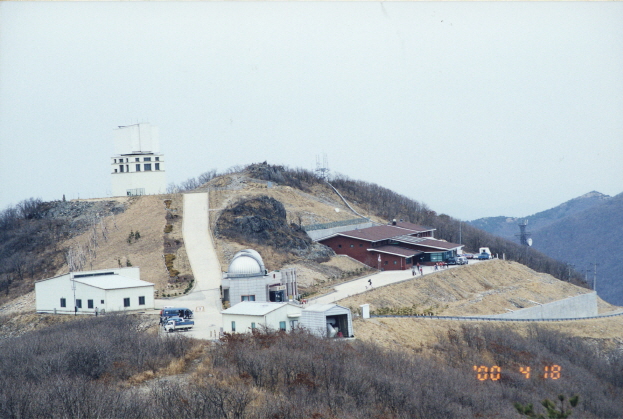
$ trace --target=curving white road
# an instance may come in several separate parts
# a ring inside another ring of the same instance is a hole
[[[309,300],[308,304],[323,304],[336,303],[340,300],[350,296],[366,292],[372,289],[417,278],[421,276],[420,274],[413,276],[410,269],[406,270],[396,270],[380,272],[372,275],[360,278],[335,286],[333,292]],[[423,274],[426,275],[435,272],[434,267],[430,266],[423,266]],[[460,268],[462,266],[452,265],[445,268],[448,269]],[[477,260],[470,260],[469,263],[472,264],[481,262]],[[373,281],[370,288],[369,280]]]
[[[209,202],[207,193],[188,193],[184,195],[183,218],[183,236],[185,248],[188,256],[195,281],[194,288],[189,294],[173,299],[155,301],[158,307],[169,306],[186,307],[194,311],[195,327],[190,331],[184,333],[199,339],[217,339],[222,325],[220,290],[222,276],[220,267],[209,229]]]

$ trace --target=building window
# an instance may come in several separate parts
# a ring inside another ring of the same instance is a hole
[[[412,258],[410,257],[408,258],[406,258],[406,264],[411,264],[412,262]]]
[[[232,320],[231,325],[232,332],[235,332],[236,330],[236,328],[235,321],[233,321]]]
[[[82,303],[81,299],[77,299],[76,302],[76,307],[78,308],[82,308]]]
[[[114,169],[114,173],[117,173],[118,171],[118,169]]]
[[[350,247],[353,248],[354,246],[354,244],[350,244]]]
[[[101,304],[104,304],[104,300],[101,300]]]
[[[254,322],[251,323],[251,328],[252,330],[256,329],[256,323]]]
[[[117,163],[117,159],[114,159],[114,163]]]
[[[144,170],[147,171],[151,171],[151,164],[144,164]]]
[[[94,304],[92,299],[88,299],[90,300],[87,300],[87,306],[89,309],[93,309],[94,308]]]
[[[279,325],[280,330],[285,331],[286,329],[286,323],[285,321],[281,321],[280,320]]]
[[[388,261],[384,261],[384,265],[387,265],[388,263]]]
[[[255,301],[255,295],[244,295],[242,296],[241,297],[241,301]]]
[[[140,161],[140,158],[136,157],[138,158],[135,158],[135,161],[138,162]]]
[[[151,161],[151,158],[150,157],[146,157],[145,156],[144,161]]]
[[[119,171],[123,173],[124,171],[124,166],[122,165],[119,166]]]
[[[396,266],[397,262],[395,259],[393,262]]]
[[[60,301],[60,307],[64,308],[65,306],[66,308],[66,300],[65,298],[61,298]]]
[[[160,170],[160,166],[159,163],[155,163],[155,169],[156,171]]]
[[[124,307],[130,307],[130,298],[124,298]]]
[[[139,172],[140,172],[140,164],[136,164],[136,171]]]
[[[341,248],[343,246],[340,244],[338,244],[338,248]]]
[[[138,304],[141,305],[145,305],[145,297],[143,296],[139,296],[138,299]]]
[[[126,165],[126,172],[129,172],[129,165]]]
[[[364,244],[359,244],[359,247],[362,247],[363,245]]]
[[[159,161],[159,157],[155,157],[155,161]]]

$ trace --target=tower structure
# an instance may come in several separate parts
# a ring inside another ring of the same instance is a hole
[[[323,153],[322,159],[322,163],[320,156],[316,154],[316,168],[315,170],[317,175],[321,178],[326,181],[328,181],[329,177],[329,171],[327,155]]]
[[[112,196],[128,196],[166,193],[165,166],[164,155],[160,154],[158,128],[147,123],[140,123],[135,125],[121,126],[114,130],[114,155],[111,159],[111,170]]]
[[[531,233],[526,231],[526,228],[528,223],[528,219],[523,219],[518,225],[520,229],[520,234],[516,235],[520,240],[520,244],[526,246],[531,246],[532,244]]]

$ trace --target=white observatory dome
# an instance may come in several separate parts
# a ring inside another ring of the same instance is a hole
[[[256,250],[247,249],[239,252],[235,255],[229,266],[227,276],[231,278],[242,277],[265,276],[265,269],[262,258]]]

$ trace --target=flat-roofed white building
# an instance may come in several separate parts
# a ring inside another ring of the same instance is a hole
[[[247,333],[257,329],[265,328],[288,331],[298,326],[300,316],[302,309],[299,305],[286,302],[259,302],[243,301],[221,312],[223,321],[223,331],[229,333]]]
[[[139,267],[128,267],[102,270],[73,272],[35,282],[36,312],[94,314],[98,312],[128,311],[139,310],[152,310],[154,306],[154,284],[141,280]]]
[[[158,128],[147,123],[141,123],[127,126],[120,126],[114,130],[114,155],[111,159],[111,170],[112,196],[129,196],[151,194],[161,194],[166,193],[166,184],[164,155],[160,153]]]
[[[352,321],[352,315],[350,309],[334,304],[314,304],[304,307],[298,304],[286,302],[261,302],[243,301],[221,312],[223,321],[223,331],[229,333],[249,333],[256,329],[266,328],[276,330],[290,331],[300,326],[317,336],[333,338],[342,337],[354,337]]]

